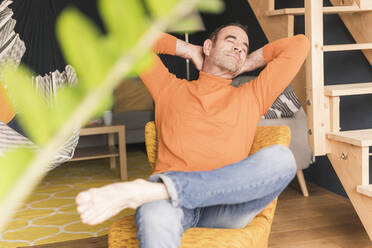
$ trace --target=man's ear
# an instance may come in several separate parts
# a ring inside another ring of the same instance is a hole
[[[210,54],[210,52],[212,48],[213,44],[212,40],[208,39],[207,38],[204,42],[203,47],[203,51],[205,56],[209,56]]]

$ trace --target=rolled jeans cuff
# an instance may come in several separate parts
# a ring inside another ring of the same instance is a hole
[[[167,189],[168,193],[170,197],[170,201],[173,207],[179,207],[179,198],[177,193],[177,189],[176,182],[173,181],[169,176],[165,175],[166,173],[163,174],[161,173],[153,175],[149,178],[149,181],[156,182],[163,182]]]

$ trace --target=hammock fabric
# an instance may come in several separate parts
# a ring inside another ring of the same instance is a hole
[[[80,10],[97,24],[104,33],[104,28],[96,7],[96,0],[18,0],[14,0],[14,2],[11,6],[11,8],[14,13],[13,17],[17,22],[14,28],[21,38],[25,43],[27,49],[22,59],[22,63],[30,67],[36,74],[42,75],[56,70],[63,71],[66,63],[62,55],[60,47],[57,41],[55,27],[57,18],[66,7],[72,5]]]
[[[13,12],[8,6],[13,2],[9,0],[3,0],[0,5],[0,64],[9,63],[17,66],[20,62],[24,53],[28,53],[24,42],[20,39],[20,35],[13,30],[17,22],[12,18]],[[41,97],[45,99],[49,104],[53,104],[55,95],[58,88],[65,86],[72,87],[77,83],[77,79],[75,71],[71,66],[67,65],[64,71],[60,72],[54,69],[43,76],[37,76],[33,79],[33,83],[37,92],[42,93]],[[0,122],[0,156],[2,156],[8,151],[17,147],[31,147],[35,149],[39,148],[30,141],[30,140],[14,130],[4,123]],[[72,158],[79,138],[79,133],[77,129],[64,144],[60,152],[54,156],[51,164],[49,168],[52,169],[64,162]],[[44,61],[43,54],[34,54],[33,57],[41,57],[37,60]],[[48,68],[49,69],[58,64],[59,63],[51,63]],[[27,1],[17,1],[17,3],[22,2],[29,2]],[[31,57],[29,52],[29,62]],[[36,39],[34,43],[38,43]],[[36,64],[36,68],[40,65]],[[1,78],[1,70],[0,72],[0,80]]]
[[[56,70],[63,70],[65,63],[62,57],[59,46],[56,40],[55,31],[56,10],[52,1],[48,0],[43,0],[37,1],[33,0],[29,1],[19,0],[15,0],[11,7],[14,13],[14,18],[16,21],[15,30],[20,36],[25,43],[27,49],[22,59],[22,63],[28,66],[37,74],[43,75],[44,74]]]

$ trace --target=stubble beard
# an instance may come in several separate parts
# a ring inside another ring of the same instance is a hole
[[[234,58],[228,58],[221,52],[214,55],[213,58],[214,61],[216,66],[217,66],[228,71],[233,74],[237,72],[239,70],[239,66],[237,62],[236,62]]]

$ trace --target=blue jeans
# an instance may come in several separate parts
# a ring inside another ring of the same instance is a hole
[[[161,182],[165,184],[170,195],[170,200],[164,200],[147,203],[138,208],[136,215],[137,235],[141,248],[176,248],[180,246],[181,237],[184,231],[191,227],[232,228],[241,228],[245,226],[261,211],[276,198],[295,176],[297,168],[292,152],[286,147],[279,145],[274,145],[260,150],[242,161],[211,171],[180,172],[172,171],[152,175],[149,180]]]

